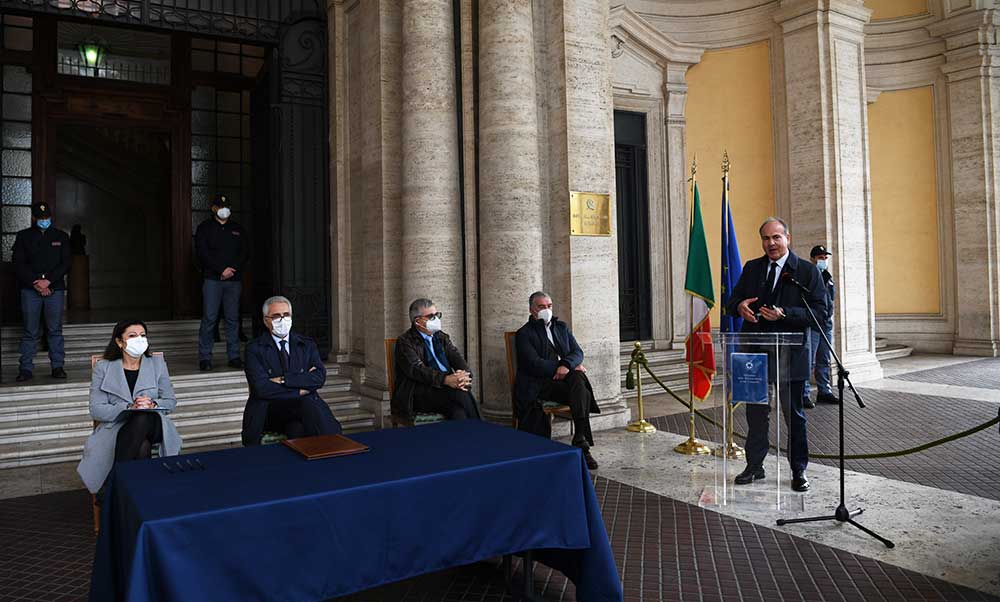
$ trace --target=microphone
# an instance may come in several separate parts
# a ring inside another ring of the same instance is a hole
[[[804,285],[798,281],[792,276],[790,272],[783,271],[780,279],[791,284],[803,292],[808,293],[809,289]]]

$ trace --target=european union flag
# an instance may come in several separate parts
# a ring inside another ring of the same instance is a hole
[[[722,217],[721,222],[722,226],[721,297],[721,321],[720,328],[721,332],[739,332],[742,326],[743,319],[737,315],[729,315],[726,310],[732,292],[742,273],[742,263],[737,242],[729,200],[729,182],[728,177],[723,177]]]

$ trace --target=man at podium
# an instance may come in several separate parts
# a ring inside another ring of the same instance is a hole
[[[822,325],[826,319],[827,307],[822,278],[817,266],[801,259],[790,251],[790,234],[786,223],[778,217],[768,217],[759,229],[764,256],[749,261],[744,265],[742,274],[734,289],[727,311],[740,315],[744,320],[742,329],[743,333],[803,333],[803,337],[812,324],[802,295]],[[803,390],[810,368],[808,344],[787,347],[787,358],[782,358],[788,367],[789,386],[780,387],[780,403],[789,432],[788,456],[793,477],[791,486],[794,491],[804,492],[810,488],[805,472],[808,462],[806,418],[803,408]],[[763,463],[769,449],[769,404],[746,406],[748,429],[746,444],[747,467],[735,479],[735,484],[746,484],[765,478]]]

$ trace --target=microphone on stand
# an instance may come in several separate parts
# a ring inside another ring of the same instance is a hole
[[[801,291],[805,293],[809,293],[809,289],[804,285],[798,281],[787,271],[783,271],[780,277],[783,281],[790,283]]]

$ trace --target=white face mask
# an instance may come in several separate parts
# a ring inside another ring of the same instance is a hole
[[[134,358],[140,358],[145,353],[148,348],[148,342],[145,336],[137,336],[127,340],[124,350],[128,355]]]
[[[425,329],[432,333],[440,331],[442,327],[441,318],[434,317],[426,321],[425,325]]]
[[[292,326],[292,317],[284,317],[282,318],[272,320],[272,324],[273,334],[281,338],[287,337]]]
[[[225,220],[229,218],[231,214],[231,210],[227,207],[223,207],[218,210],[217,215],[219,219]]]
[[[537,314],[538,318],[542,320],[547,324],[550,322],[553,316],[552,311],[549,307],[545,309],[539,310]]]
[[[829,260],[823,259],[819,259],[821,260],[817,260],[816,265],[819,270],[827,270],[829,266],[828,261]]]

